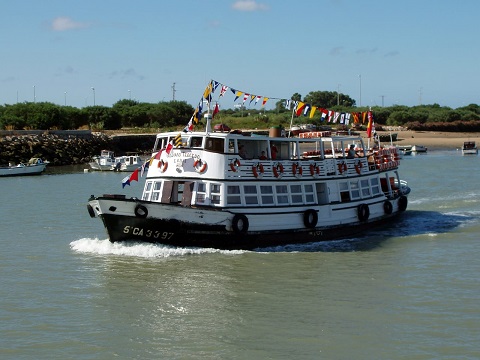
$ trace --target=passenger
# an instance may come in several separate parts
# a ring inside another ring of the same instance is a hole
[[[356,157],[355,146],[354,144],[351,144],[347,154],[347,159],[352,159]]]
[[[247,159],[248,155],[247,151],[246,150],[244,145],[240,145],[239,150],[239,154],[241,158],[246,159]]]
[[[265,152],[266,151],[262,151],[260,156],[259,159],[262,160],[267,160],[267,158]]]
[[[272,160],[276,160],[277,156],[278,150],[274,144],[271,144],[271,156]]]

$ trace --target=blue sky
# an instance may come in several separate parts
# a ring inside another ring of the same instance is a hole
[[[271,0],[47,0],[3,0],[0,4],[0,105],[34,100],[81,107],[93,105],[94,97],[96,105],[112,106],[117,100],[130,98],[143,102],[172,101],[172,86],[175,82],[175,100],[184,100],[193,106],[197,105],[209,80],[213,79],[238,90],[271,98],[290,98],[295,92],[304,96],[311,91],[339,91],[355,99],[362,106],[438,104],[455,108],[473,103],[480,104],[480,49],[478,45],[480,2],[476,0],[460,0],[456,2],[443,0],[301,0],[293,1]],[[222,100],[222,108],[233,107],[233,95]]]

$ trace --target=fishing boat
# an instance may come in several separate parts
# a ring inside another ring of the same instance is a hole
[[[135,170],[137,168],[142,165],[143,161],[139,155],[135,153],[136,154],[128,154],[123,156],[117,157],[114,158],[114,166],[113,164],[111,170],[123,172],[131,172]]]
[[[114,152],[109,150],[101,150],[101,152],[99,156],[95,156],[89,164],[89,165],[92,170],[101,171],[109,171],[114,170],[115,166],[115,159]]]
[[[295,243],[305,243],[342,238],[368,230],[379,224],[389,222],[406,210],[410,189],[399,173],[400,162],[396,149],[380,149],[370,153],[365,150],[363,139],[359,136],[335,136],[315,138],[283,137],[253,137],[235,133],[212,132],[208,120],[205,131],[161,133],[157,135],[141,197],[128,197],[122,194],[91,195],[87,207],[90,216],[101,218],[111,242],[128,241],[153,242],[182,247],[207,247],[225,249],[251,249]],[[354,158],[348,158],[347,153],[350,148],[355,149]],[[262,151],[268,159],[260,160]]]
[[[462,154],[465,155],[470,154],[474,154],[474,155],[478,154],[478,149],[475,142],[473,141],[465,141],[462,148]]]
[[[16,164],[11,164],[4,166],[0,166],[0,177],[13,176],[40,175],[45,170],[48,163],[47,161],[44,161],[40,158],[31,158],[26,164],[22,163]]]

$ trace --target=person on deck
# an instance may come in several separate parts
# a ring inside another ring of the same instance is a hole
[[[354,144],[351,144],[347,154],[347,159],[352,159],[356,157],[355,146]]]
[[[277,156],[278,150],[274,144],[271,144],[271,150],[270,148],[271,153],[271,156],[272,160],[276,160]]]

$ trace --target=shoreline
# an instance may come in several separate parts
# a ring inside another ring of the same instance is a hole
[[[393,141],[394,145],[423,145],[429,150],[457,150],[462,149],[464,141],[475,141],[478,147],[480,143],[480,133],[456,132],[424,131],[402,130],[400,131],[394,131],[390,132],[386,131],[377,131],[378,136],[379,135],[397,134],[397,141]],[[361,133],[362,137],[366,138],[366,132],[362,131]]]

